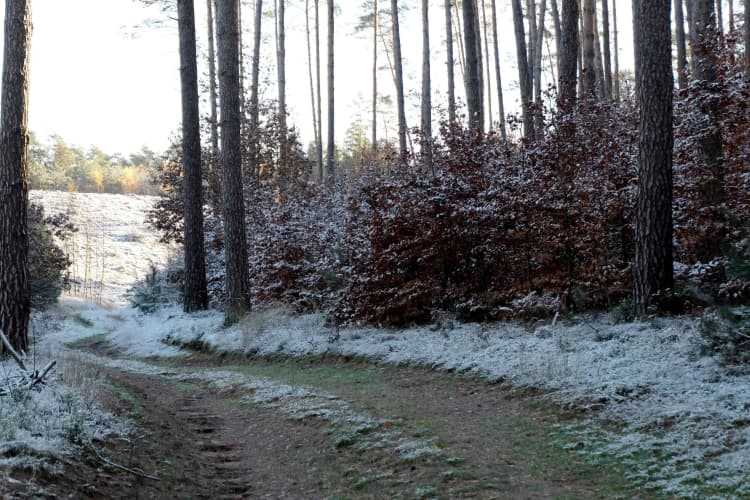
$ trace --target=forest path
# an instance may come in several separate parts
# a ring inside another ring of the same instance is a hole
[[[133,419],[138,429],[129,443],[104,443],[105,453],[116,461],[160,476],[159,482],[97,467],[90,478],[79,470],[79,477],[94,495],[115,498],[603,498],[635,495],[615,464],[597,467],[585,464],[554,429],[558,416],[498,386],[459,375],[337,359],[293,360],[222,358],[200,353],[164,361],[141,362],[118,359],[118,353],[99,337],[74,344],[85,363],[107,380],[110,408]]]

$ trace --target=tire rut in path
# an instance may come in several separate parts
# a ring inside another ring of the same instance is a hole
[[[158,378],[113,370],[104,372],[120,391],[125,391],[138,402],[136,424],[144,436],[132,450],[108,450],[115,459],[128,460],[147,471],[156,471],[162,481],[157,482],[131,481],[130,487],[124,488],[120,485],[107,496],[114,498],[199,498],[222,499],[253,498],[319,498],[341,493],[347,486],[340,484],[338,456],[322,426],[309,422],[293,422],[275,412],[252,405],[240,405],[235,402],[236,395],[211,392],[197,386],[185,387],[169,383]]]

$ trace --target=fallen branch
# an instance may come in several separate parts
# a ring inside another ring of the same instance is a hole
[[[28,372],[28,371],[22,359],[19,355],[15,350],[6,336],[2,330],[0,330],[0,338],[5,348],[15,360],[19,366],[24,372]]]
[[[104,464],[118,469],[136,476],[155,481],[161,481],[158,477],[149,475],[142,471],[137,469],[133,469],[114,462],[108,459],[101,454],[96,448],[93,444],[89,443],[87,447],[93,452],[100,461]]]
[[[53,360],[45,366],[45,368],[39,373],[34,376],[29,384],[28,389],[30,390],[39,384],[44,382],[44,378],[47,374],[56,364],[56,360]]]

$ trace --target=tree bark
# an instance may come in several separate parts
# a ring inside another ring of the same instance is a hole
[[[576,102],[577,78],[578,74],[577,67],[579,49],[578,26],[578,9],[577,0],[562,0],[561,39],[560,67],[559,80],[559,89],[560,108],[565,113],[571,112]]]
[[[538,12],[538,21],[536,29],[536,36],[533,65],[534,71],[534,101],[538,108],[541,109],[542,103],[542,83],[541,79],[542,73],[542,64],[543,46],[545,30],[546,0],[541,0]],[[537,129],[541,129],[541,123],[537,123]],[[542,114],[538,113],[539,120],[541,120]]]
[[[27,351],[30,308],[30,289],[28,260],[29,242],[27,218],[28,196],[28,114],[29,62],[31,31],[31,0],[5,0],[4,55],[2,73],[2,89],[0,113],[0,329],[7,335],[13,348],[17,351]],[[0,345],[0,356],[6,348]]]
[[[597,96],[596,91],[597,80],[596,75],[597,73],[595,63],[596,56],[595,47],[594,18],[595,20],[595,0],[583,0],[583,65],[584,70],[583,79],[583,90],[584,98],[595,100]]]
[[[328,0],[327,4],[328,24],[328,62],[327,66],[328,70],[328,126],[327,149],[327,170],[326,174],[330,184],[335,180],[335,93],[334,54],[334,0]]]
[[[240,90],[238,10],[238,3],[234,0],[218,0],[217,5],[218,27],[219,82],[221,121],[221,139],[222,199],[224,222],[224,245],[226,265],[225,274],[227,297],[225,307],[225,325],[235,324],[249,309],[249,294],[248,257],[245,224],[245,213],[241,167],[241,141]]]
[[[453,30],[451,18],[451,0],[445,0],[444,4],[445,14],[446,41],[447,61],[448,93],[448,109],[449,123],[453,125],[456,121],[455,83],[455,67],[453,49]]]
[[[204,248],[200,129],[196,39],[194,5],[193,0],[177,0],[178,17],[179,49],[181,68],[182,131],[184,218],[184,311],[188,313],[206,309],[208,304]]]
[[[686,45],[683,10],[682,0],[674,0],[675,35],[676,39],[677,65],[678,89],[686,89],[688,84],[687,66]]]
[[[642,43],[639,79],[640,105],[638,192],[636,214],[636,249],[634,269],[634,288],[637,313],[645,316],[650,301],[656,293],[673,289],[672,234],[672,166],[673,132],[672,105],[673,81],[671,53],[670,0],[647,0],[640,3],[641,10],[636,28],[640,33],[636,38]]]
[[[602,102],[607,101],[609,98],[606,89],[606,85],[604,73],[603,55],[598,27],[598,16],[595,6],[594,11],[594,40],[595,58],[596,80],[596,85],[597,95]]]
[[[498,101],[500,122],[499,123],[501,134],[503,141],[507,141],[507,135],[505,117],[504,103],[499,50],[498,41],[498,32],[497,17],[496,0],[492,0],[491,6],[492,12],[493,34],[494,59],[495,65],[495,73],[497,84]]]
[[[406,124],[404,94],[403,77],[403,72],[400,33],[398,4],[398,0],[391,0],[392,29],[394,62],[396,75],[396,83],[398,123],[399,151],[400,161],[405,162],[407,158]]]
[[[422,80],[421,122],[422,134],[422,139],[421,150],[423,166],[432,170],[433,165],[432,142],[432,113],[431,90],[430,57],[429,18],[429,0],[422,0],[422,23],[423,45]]]
[[[527,53],[523,20],[523,12],[520,0],[511,0],[513,15],[519,76],[519,82],[521,94],[523,122],[524,126],[524,137],[528,140],[533,141],[535,137],[535,129],[533,119],[532,106],[533,100],[533,88]]]
[[[750,81],[750,0],[744,0],[744,43],[745,77],[746,81]]]

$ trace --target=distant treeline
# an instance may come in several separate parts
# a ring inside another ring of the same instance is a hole
[[[93,146],[86,149],[68,144],[58,135],[51,135],[46,142],[42,142],[32,135],[29,150],[29,180],[31,189],[134,194],[159,194],[159,185],[154,183],[155,175],[162,162],[160,155],[144,146],[139,152],[126,157],[119,154],[110,155]]]

